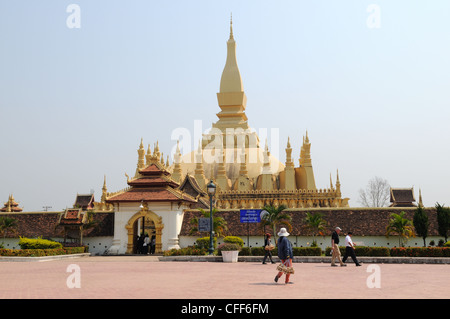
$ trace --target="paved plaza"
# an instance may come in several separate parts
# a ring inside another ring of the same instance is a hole
[[[450,265],[442,264],[364,264],[360,268],[347,261],[347,267],[332,267],[327,263],[294,263],[295,274],[290,277],[294,284],[284,285],[284,276],[276,284],[273,279],[276,273],[276,264],[263,264],[256,262],[225,263],[219,262],[170,262],[160,261],[154,256],[93,256],[40,262],[0,262],[0,299],[7,299],[155,299],[325,299],[413,299],[447,299],[450,291]]]

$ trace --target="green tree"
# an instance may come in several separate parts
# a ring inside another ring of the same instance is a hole
[[[287,206],[281,205],[277,207],[271,205],[267,205],[262,209],[269,213],[261,220],[261,227],[268,226],[272,228],[274,237],[276,243],[277,241],[276,233],[277,234],[276,230],[279,225],[285,225],[288,230],[288,232],[292,231],[292,225],[290,224],[292,217],[284,211]]]
[[[428,214],[423,207],[419,205],[414,214],[413,219],[413,224],[417,235],[423,238],[424,246],[425,248],[426,246],[426,238],[428,235],[429,221]]]
[[[13,218],[4,216],[2,217],[0,217],[0,232],[4,233],[3,234],[3,238],[5,239],[8,231],[14,231],[17,229],[18,225],[17,220]]]
[[[305,226],[306,230],[310,233],[312,233],[313,239],[311,247],[315,247],[317,246],[317,242],[315,238],[316,235],[319,235],[324,236],[324,232],[327,224],[325,220],[323,219],[323,215],[320,213],[316,213],[312,214],[308,212],[307,211],[304,221],[306,225]]]
[[[435,208],[436,206],[437,215],[438,231],[439,235],[444,237],[445,238],[445,242],[447,242],[448,237],[448,233],[450,226],[450,208],[446,208],[438,203],[436,203]]]
[[[227,223],[223,217],[217,216],[216,217],[216,213],[219,211],[215,208],[212,209],[213,217],[213,226],[214,236],[217,237],[222,237],[226,235],[228,231]],[[192,234],[198,231],[198,226],[199,218],[197,217],[193,217],[190,221],[191,226],[190,234]],[[199,210],[201,213],[203,218],[210,218],[210,211],[199,208]]]
[[[399,246],[403,247],[405,243],[409,237],[414,237],[414,228],[411,220],[407,219],[405,216],[406,213],[403,211],[398,214],[394,214],[396,213],[391,214],[388,226],[386,228],[386,236],[389,237],[393,232],[399,236]]]

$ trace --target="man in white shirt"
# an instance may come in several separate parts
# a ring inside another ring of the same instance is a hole
[[[355,263],[356,266],[361,266],[361,263],[357,260],[354,249],[355,245],[352,240],[352,232],[348,232],[347,236],[345,238],[345,244],[346,248],[345,255],[342,260],[345,263],[348,257],[349,255]]]

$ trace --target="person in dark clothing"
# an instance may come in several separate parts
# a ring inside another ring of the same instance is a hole
[[[342,260],[345,263],[348,257],[350,256],[354,262],[356,266],[361,266],[361,263],[357,260],[354,248],[356,246],[355,245],[352,241],[352,232],[348,232],[346,237],[345,239],[346,249],[345,254]]]
[[[276,263],[272,260],[272,255],[271,251],[274,247],[271,243],[271,236],[268,232],[266,235],[266,237],[264,243],[265,251],[265,255],[263,259],[263,264],[266,264],[266,260],[268,256],[272,264]]]
[[[137,244],[138,248],[137,253],[139,254],[143,254],[143,249],[144,245],[143,247],[144,241],[144,235],[142,234],[139,238]]]
[[[156,244],[155,236],[153,234],[151,241],[150,245],[151,245],[150,253],[153,254],[155,254],[155,250]]]
[[[278,245],[278,256],[281,260],[282,263],[287,267],[293,268],[292,267],[292,260],[293,254],[292,243],[286,237],[290,235],[289,234],[286,229],[287,228],[281,228],[279,233],[278,234],[279,237],[277,247]],[[279,271],[277,275],[275,276],[274,281],[278,283],[278,279],[283,275],[283,271]],[[291,284],[293,283],[289,281],[290,277],[290,273],[286,273],[285,282],[285,284]]]

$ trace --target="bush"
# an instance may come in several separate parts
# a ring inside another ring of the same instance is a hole
[[[296,256],[321,256],[321,254],[322,252],[320,247],[293,247],[293,255]]]
[[[19,244],[22,250],[23,249],[52,249],[61,248],[63,247],[61,243],[49,240],[43,239],[40,236],[36,239],[27,238],[23,237],[20,237]]]
[[[252,247],[251,250],[251,255],[254,256],[263,256],[265,255],[265,251],[264,247]],[[272,255],[274,255],[273,251],[275,250],[272,250]]]
[[[202,249],[209,249],[210,241],[210,237],[208,236],[206,237],[198,238],[195,243],[197,247],[197,248]],[[217,238],[215,237],[213,237],[213,246],[215,250],[217,246]]]
[[[331,256],[331,247],[327,247],[325,250],[325,255],[327,256]],[[339,246],[339,249],[342,257],[345,253],[345,247],[341,246]]]
[[[51,256],[71,254],[84,253],[86,248],[83,246],[81,247],[71,247],[69,248],[65,247],[49,249],[0,249],[0,256],[26,257],[34,257]]]
[[[450,241],[448,241],[442,246],[446,247],[450,247]]]
[[[390,256],[390,252],[389,248],[385,247],[376,247],[360,246],[356,246],[355,249],[355,254],[358,256]],[[345,254],[345,250],[344,248],[344,252]]]
[[[391,256],[404,257],[450,257],[450,247],[395,247],[390,249]]]
[[[192,246],[188,246],[188,247],[177,249],[172,249],[168,251],[164,251],[163,254],[165,256],[176,256],[195,255],[206,255],[209,251],[205,248],[201,248]]]
[[[251,256],[252,254],[252,252],[250,247],[242,247],[240,252],[239,255],[244,256]]]
[[[244,242],[240,237],[234,236],[227,236],[223,239],[224,243],[235,244],[241,245],[239,246],[242,247],[244,246]]]
[[[360,246],[356,246],[355,248],[355,252],[356,256],[390,256],[390,249],[386,247],[378,247]],[[325,255],[327,256],[331,256],[331,247],[327,247],[325,251]],[[346,255],[345,254],[346,248],[342,246],[339,246],[340,251],[342,256]]]

